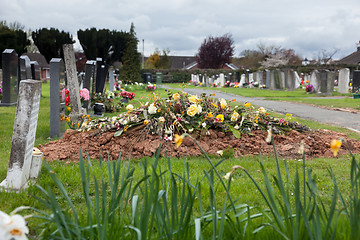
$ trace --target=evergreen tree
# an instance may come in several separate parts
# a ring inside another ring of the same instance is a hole
[[[72,40],[72,36],[70,34],[63,31],[60,32],[58,29],[52,28],[48,29],[46,28],[42,28],[32,33],[32,37],[35,45],[36,45],[40,52],[45,57],[48,62],[53,58],[63,58],[63,52],[62,45],[65,44],[73,44],[75,41]]]
[[[120,79],[126,81],[136,82],[137,81],[141,81],[140,67],[140,54],[137,50],[138,39],[136,37],[135,28],[132,22],[131,26],[130,31],[128,35],[128,39],[126,45],[126,47],[123,58],[123,66],[121,70],[120,71]]]
[[[16,22],[8,25],[5,21],[0,21],[0,67],[2,67],[2,52],[6,49],[14,49],[17,53],[19,56],[26,52],[26,46],[30,44],[30,42],[27,38],[26,32],[18,25],[20,24]]]

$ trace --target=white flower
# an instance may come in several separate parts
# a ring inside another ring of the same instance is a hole
[[[192,128],[190,128],[189,131],[189,133],[192,133],[194,129]]]
[[[203,122],[202,125],[203,128],[206,128],[206,122]]]
[[[257,110],[259,110],[259,112],[264,114],[265,112],[266,114],[266,109],[262,107],[261,107]]]
[[[164,123],[165,122],[165,118],[163,117],[159,117],[159,119],[158,119],[160,123]]]
[[[230,177],[232,172],[227,172],[229,173],[225,173],[227,174],[223,176],[224,179],[229,180]]]
[[[157,111],[157,109],[154,103],[150,105],[148,109],[149,114],[155,114]]]
[[[132,104],[128,104],[130,105],[127,105],[126,110],[130,112],[134,110],[134,106]]]
[[[198,104],[197,107],[197,114],[200,114],[202,112],[202,108],[201,105]]]
[[[221,157],[223,154],[223,150],[219,150],[218,152],[217,150],[217,155],[218,153]]]
[[[266,140],[267,143],[271,143],[272,133],[272,132],[271,129],[267,130],[268,134]]]
[[[236,125],[235,124],[234,129],[238,130],[240,128],[238,127],[240,126]]]
[[[8,240],[12,239],[19,240],[23,240],[28,239],[25,235],[29,233],[29,230],[27,226],[26,227],[26,222],[24,218],[20,215],[15,214],[10,216],[5,213],[1,211],[0,212],[0,239]]]

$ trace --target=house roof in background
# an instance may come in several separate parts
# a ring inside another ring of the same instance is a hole
[[[355,52],[354,52],[351,54],[341,59],[336,63],[340,64],[349,64],[356,65],[360,63],[360,50],[359,50]]]
[[[195,56],[168,56],[171,62],[171,69],[182,69],[189,64],[195,61],[197,61],[196,60]]]
[[[25,53],[21,55],[25,55],[28,56],[31,61],[37,61],[41,69],[42,68],[50,68],[49,63],[48,63],[43,55],[39,53]]]

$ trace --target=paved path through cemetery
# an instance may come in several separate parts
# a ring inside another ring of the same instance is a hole
[[[215,98],[223,98],[229,100],[235,99],[239,102],[249,102],[254,105],[263,107],[269,110],[279,113],[284,114],[289,113],[296,117],[304,119],[313,120],[321,123],[343,127],[360,133],[360,114],[353,113],[341,111],[331,110],[319,107],[304,104],[287,102],[266,100],[264,98],[254,97],[244,97],[237,95],[218,91],[206,90],[198,88],[189,89],[185,88],[185,92],[195,95],[199,95],[202,93],[210,94],[215,93]],[[165,86],[161,86],[164,88],[169,88],[171,87]]]

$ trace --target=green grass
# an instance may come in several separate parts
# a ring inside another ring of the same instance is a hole
[[[325,198],[325,202],[330,203],[332,192],[332,180],[327,169],[331,167],[334,171],[341,192],[345,195],[351,191],[349,184],[349,171],[351,162],[348,156],[341,156],[338,158],[318,158],[307,161],[307,166],[312,169],[317,181],[320,194]],[[65,164],[65,162],[57,161],[48,163],[64,185],[68,192],[69,196],[78,208],[85,209],[86,207],[81,188],[81,184],[80,167],[78,163]],[[0,108],[0,122],[1,126],[0,131],[0,181],[5,180],[11,145],[11,141],[13,129],[13,125],[16,108],[13,106]],[[239,202],[248,204],[252,206],[265,206],[265,202],[260,196],[252,182],[244,173],[239,170],[233,176],[234,180],[230,191],[234,199],[239,199]],[[40,195],[39,189],[31,185],[28,189],[19,193],[0,193],[0,210],[9,213],[17,207],[22,206],[29,206],[42,209],[42,206],[33,198]],[[49,108],[50,104],[49,87],[49,83],[42,84],[42,93],[36,137],[35,146],[46,143],[50,132]],[[263,176],[260,171],[259,160],[259,156],[245,156],[241,158],[236,158],[232,157],[224,161],[218,168],[220,175],[224,175],[231,170],[231,166],[240,165],[245,168],[254,178],[260,184],[263,180]],[[174,173],[181,174],[184,167],[184,162],[189,164],[189,174],[191,180],[201,179],[204,175],[204,170],[208,170],[212,167],[204,157],[190,157],[183,159],[171,158],[172,170]],[[58,194],[59,190],[55,185],[46,169],[43,168],[37,184]],[[324,128],[347,133],[352,137],[359,139],[358,135],[343,129],[309,121],[301,120],[301,122],[306,124],[314,129],[320,128]],[[136,106],[149,100],[153,93],[143,90],[136,90],[136,99],[130,102]],[[275,158],[267,155],[264,159],[264,166],[270,174],[276,174],[275,163]],[[142,160],[131,160],[131,164],[135,167],[134,181],[143,178],[142,167]],[[294,174],[297,168],[301,168],[302,162],[295,159],[286,160],[289,166],[290,173]],[[217,182],[216,187],[218,205],[221,206],[225,200],[224,191]],[[32,218],[29,221],[29,226],[33,233],[38,234],[41,229],[38,225],[40,220]],[[97,160],[93,160],[93,170],[97,178],[101,179],[101,171]],[[163,89],[158,89],[156,93],[162,97],[166,97],[168,92]],[[198,216],[201,213],[199,204],[194,206],[194,216]],[[159,163],[166,170],[166,161],[162,158]],[[222,159],[214,156],[211,161],[215,164]],[[60,201],[65,209],[68,208],[64,199],[60,197]],[[205,181],[202,186],[204,191],[209,191],[208,186]],[[211,201],[210,199],[204,199],[204,205],[209,205]],[[154,158],[144,158],[151,164],[154,162]],[[272,234],[270,232],[266,238],[271,238]],[[90,182],[90,186],[93,187],[94,182]],[[117,114],[114,113],[105,115],[109,116]],[[263,234],[259,236],[264,237],[258,239],[265,239]]]

